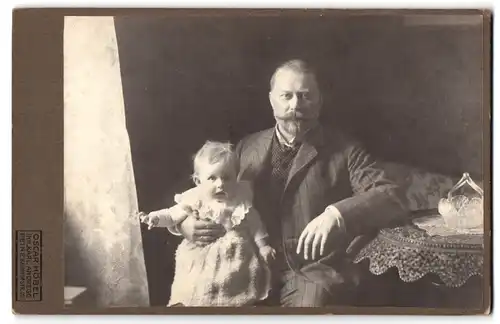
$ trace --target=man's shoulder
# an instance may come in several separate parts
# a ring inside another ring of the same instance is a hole
[[[248,134],[239,141],[238,146],[243,147],[249,144],[252,144],[259,141],[261,139],[265,137],[267,138],[268,137],[273,134],[273,130],[276,128],[272,127],[263,130]]]
[[[335,127],[328,127],[322,124],[322,128],[324,141],[329,147],[339,150],[338,149],[344,150],[362,146],[361,142],[354,136],[343,130],[339,128]]]
[[[252,133],[249,134],[244,137],[243,140],[249,141],[255,139],[257,139],[263,136],[266,136],[273,132],[275,129],[275,127],[271,127],[266,129]]]

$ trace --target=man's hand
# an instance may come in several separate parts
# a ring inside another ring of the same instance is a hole
[[[314,260],[319,252],[320,257],[324,254],[324,251],[327,240],[332,233],[341,229],[342,227],[342,219],[340,213],[335,208],[332,212],[330,208],[312,220],[306,227],[301,234],[299,238],[296,253],[300,254],[303,249],[304,259],[307,260],[310,254],[312,260]]]
[[[180,233],[188,240],[196,244],[201,245],[205,245],[213,242],[225,234],[225,230],[223,226],[209,221],[201,220],[197,219],[194,217],[187,217],[183,222],[179,224],[178,228]]]

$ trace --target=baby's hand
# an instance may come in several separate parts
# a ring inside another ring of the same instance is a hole
[[[139,214],[140,220],[143,224],[144,223],[148,225],[148,230],[158,225],[160,219],[159,216],[154,215],[154,216],[140,212]]]
[[[276,252],[271,246],[267,245],[260,247],[259,252],[266,263],[270,264],[271,263],[275,260],[276,256]]]

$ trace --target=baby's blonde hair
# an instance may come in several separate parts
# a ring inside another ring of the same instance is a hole
[[[194,156],[193,160],[194,162],[194,170],[193,179],[197,176],[200,170],[203,165],[212,165],[217,163],[221,163],[227,166],[236,167],[236,154],[234,153],[232,144],[228,142],[206,141],[205,143],[198,151]]]

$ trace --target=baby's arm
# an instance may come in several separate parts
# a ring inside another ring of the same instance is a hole
[[[256,244],[259,249],[259,253],[261,254],[264,259],[268,263],[275,258],[275,253],[274,249],[270,246],[269,241],[269,236],[267,232],[259,214],[254,208],[251,208],[246,217],[250,230],[254,238]]]
[[[182,206],[178,204],[170,208],[163,209],[151,212],[142,219],[143,222],[148,223],[152,227],[169,227],[167,228],[173,227],[181,222],[187,218],[188,214]]]
[[[263,223],[259,214],[255,208],[251,208],[245,217],[249,226],[251,232],[256,243],[259,248],[263,246],[268,245],[268,234]]]

